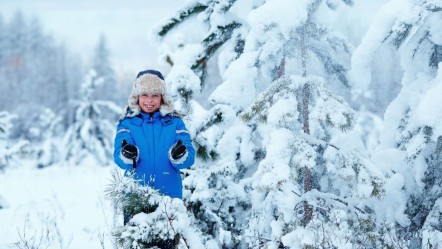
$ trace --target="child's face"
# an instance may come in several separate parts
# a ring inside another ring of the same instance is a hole
[[[140,107],[143,112],[148,113],[153,113],[159,110],[160,107],[162,102],[162,95],[160,94],[143,94],[138,96],[138,102]]]

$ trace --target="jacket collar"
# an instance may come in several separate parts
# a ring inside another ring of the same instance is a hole
[[[152,122],[156,120],[160,120],[160,121],[164,126],[167,125],[171,124],[173,122],[172,120],[174,116],[175,115],[169,114],[165,116],[164,117],[160,111],[156,111],[158,112],[153,113],[153,115],[146,113],[142,112],[138,115],[131,118],[131,123],[137,125],[137,126],[141,126],[143,122],[148,122],[148,123]]]
[[[161,114],[158,110],[157,112],[156,112],[152,114],[141,112],[140,113],[140,117],[144,120],[149,120],[147,121],[153,120],[160,119],[162,115]]]
[[[131,118],[131,123],[137,125],[137,126],[141,126],[143,122],[145,122],[150,123],[156,121],[154,120],[159,120],[163,122],[164,124],[163,119],[164,119],[161,114],[161,112],[157,111],[156,113],[150,114],[142,112],[140,112],[140,114]]]

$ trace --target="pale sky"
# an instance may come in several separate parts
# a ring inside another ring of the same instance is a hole
[[[151,27],[174,14],[185,2],[181,0],[164,0],[158,1],[146,0],[48,0],[0,0],[0,13],[5,20],[9,20],[10,16],[19,8],[27,17],[38,16],[41,21],[45,31],[51,34],[55,38],[63,42],[74,52],[80,54],[84,60],[90,58],[93,48],[97,43],[99,37],[102,33],[106,36],[108,45],[111,50],[115,70],[119,73],[133,73],[147,67],[156,67],[158,54],[153,44],[149,43],[148,34]]]
[[[133,75],[137,72],[146,68],[157,68],[158,51],[154,44],[150,43],[148,37],[149,30],[154,26],[172,15],[187,2],[183,0],[54,0],[0,0],[0,13],[7,21],[17,9],[21,9],[27,17],[38,16],[42,23],[45,30],[61,41],[65,43],[70,50],[80,55],[85,61],[91,57],[92,51],[102,33],[106,36],[109,48],[111,49],[114,68],[117,73]],[[367,23],[360,24],[349,21],[348,29],[343,31],[355,37],[354,43],[358,43],[374,13],[380,7],[389,0],[356,0],[355,6],[345,14],[347,19],[352,20],[352,16],[357,15]]]

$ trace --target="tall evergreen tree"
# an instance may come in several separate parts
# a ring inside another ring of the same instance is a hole
[[[395,206],[390,208],[383,207],[379,211],[390,224],[390,233],[385,240],[388,247],[406,241],[405,248],[436,248],[442,245],[440,238],[442,231],[441,223],[442,217],[441,203],[442,199],[441,183],[441,148],[442,138],[440,116],[442,107],[437,99],[441,93],[442,74],[441,70],[442,54],[442,42],[440,29],[441,25],[442,4],[438,1],[394,1],[390,2],[384,6],[370,28],[355,54],[354,61],[354,73],[359,75],[359,80],[355,80],[355,84],[361,92],[368,90],[374,74],[373,65],[384,65],[382,59],[379,55],[379,51],[388,48],[396,53],[396,63],[400,66],[403,73],[400,92],[387,108],[384,116],[385,124],[385,129],[382,134],[380,148],[374,156],[376,163],[382,166],[388,178],[389,189],[386,196],[391,200],[389,204]]]
[[[204,82],[209,77],[201,77],[201,71],[192,62],[201,55],[205,44],[180,44],[178,51],[170,56],[173,66],[167,80],[180,98],[185,112],[191,115],[191,128],[200,159],[195,169],[187,171],[189,175],[184,181],[187,190],[185,198],[199,223],[208,243],[227,248],[282,245],[296,247],[296,237],[314,233],[318,237],[300,242],[304,246],[326,241],[329,246],[343,245],[347,239],[356,244],[371,227],[362,225],[371,219],[365,200],[383,195],[382,176],[378,174],[364,154],[353,148],[348,148],[334,141],[346,141],[339,134],[341,130],[348,131],[353,127],[354,113],[340,95],[347,96],[349,83],[347,77],[352,47],[343,39],[318,22],[318,10],[324,6],[337,9],[341,1],[308,1],[296,2],[279,0],[253,1],[246,16],[235,17],[234,1],[206,1],[207,5],[224,11],[228,21],[218,24],[217,12],[202,12],[209,22],[210,31],[216,30],[214,23],[221,27],[232,20],[238,23],[227,40],[223,40],[223,33],[216,33],[213,38],[223,42],[219,54],[211,59],[217,60],[221,81],[209,98],[210,108],[207,112],[192,99],[195,89],[204,89]],[[183,11],[160,29],[159,35],[178,26],[187,17],[197,12],[200,1]],[[194,87],[195,80],[188,81],[182,80],[191,78],[187,68],[191,68],[203,83],[201,88]],[[340,230],[336,228],[341,219],[345,225]],[[294,210],[302,212],[301,218],[293,215]],[[321,225],[327,228],[318,232]],[[342,1],[348,5],[352,1]],[[248,122],[242,124],[242,118]]]
[[[97,77],[103,78],[103,83],[97,87],[97,90],[95,94],[97,99],[106,100],[117,102],[119,100],[117,92],[117,83],[114,70],[111,64],[110,57],[110,51],[108,47],[106,37],[102,34],[99,38],[94,50],[92,61],[92,69],[96,71]]]
[[[247,186],[252,196],[252,209],[245,236],[250,247],[262,246],[273,247],[283,246],[291,248],[324,246],[328,247],[357,246],[371,246],[362,241],[372,227],[366,225],[371,219],[369,201],[371,197],[380,197],[384,191],[382,177],[359,148],[349,146],[348,137],[340,132],[349,132],[354,124],[354,112],[343,99],[348,85],[347,73],[352,46],[322,23],[320,8],[336,8],[340,1],[304,1],[295,3],[280,0],[266,2],[248,15],[252,27],[245,43],[244,53],[230,66],[236,70],[250,72],[247,78],[238,73],[232,73],[210,97],[217,101],[236,103],[238,109],[251,105],[241,114],[245,120],[258,126],[258,132],[262,139],[262,150],[266,153],[264,158],[258,162],[258,167]],[[250,94],[254,89],[259,95]],[[352,1],[342,1],[347,5]],[[233,101],[241,96],[241,101]],[[293,16],[292,9],[298,12]],[[226,94],[228,90],[235,94]]]
[[[3,60],[5,57],[6,48],[7,44],[6,30],[6,25],[3,16],[0,12],[0,61],[3,65]]]
[[[28,30],[28,26],[26,22],[23,14],[21,11],[17,11],[13,16],[7,28],[7,57],[5,61],[6,70],[5,71],[5,75],[8,81],[4,83],[6,83],[7,89],[9,93],[13,96],[17,96],[15,100],[10,99],[15,104],[24,101],[23,97],[20,93],[19,89],[24,89],[25,83],[23,82],[26,76],[26,65],[24,56],[26,51],[26,42],[27,44],[26,35]]]

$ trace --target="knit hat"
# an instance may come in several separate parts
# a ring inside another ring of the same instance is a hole
[[[164,116],[174,111],[173,101],[171,97],[166,88],[166,84],[163,76],[159,71],[153,70],[146,70],[138,73],[131,93],[128,100],[128,105],[125,112],[124,116],[132,117],[138,115],[141,109],[138,103],[138,96],[144,94],[161,94],[163,102],[160,107],[160,112],[162,116]]]

